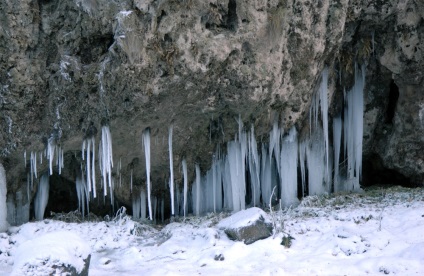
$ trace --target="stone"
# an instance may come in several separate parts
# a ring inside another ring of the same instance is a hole
[[[240,211],[220,221],[217,226],[220,229],[224,230],[224,231],[230,239],[238,241],[243,241],[246,245],[251,244],[258,240],[265,239],[272,235],[272,224],[268,216],[261,208],[253,207],[248,209]]]
[[[56,231],[34,238],[23,243],[19,246],[14,257],[14,262],[12,275],[60,275],[83,276],[88,276],[91,254],[90,248],[85,241],[75,234],[67,231]]]

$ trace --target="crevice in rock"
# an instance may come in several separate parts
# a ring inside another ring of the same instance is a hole
[[[163,10],[162,9],[161,13],[157,18],[157,26],[159,26],[163,18],[164,17],[168,14]]]
[[[397,85],[395,84],[394,80],[391,80],[389,94],[389,99],[387,108],[386,113],[385,123],[388,124],[392,124],[396,109],[397,102],[399,97],[399,89]]]
[[[238,26],[237,6],[236,0],[230,0],[228,4],[228,13],[227,24],[227,28],[232,31],[236,31]]]
[[[81,62],[84,64],[88,64],[99,61],[100,57],[104,55],[109,49],[114,42],[113,34],[107,34],[109,35],[97,36],[89,38],[83,38],[79,47],[79,54],[81,58]]]

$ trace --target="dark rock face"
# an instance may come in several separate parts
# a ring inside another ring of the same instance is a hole
[[[269,220],[267,214],[258,208],[251,208],[239,212],[221,221],[218,225],[219,228],[223,229],[229,238],[233,240],[242,241],[246,244],[251,244],[258,240],[265,239],[272,235],[272,224]]]
[[[169,125],[174,125],[174,167],[176,182],[181,182],[180,163],[184,157],[191,169],[197,162],[203,171],[209,168],[212,155],[218,145],[225,148],[225,143],[232,139],[238,128],[235,120],[239,115],[246,126],[253,125],[258,139],[265,141],[275,119],[286,131],[293,125],[307,133],[309,107],[323,68],[329,67],[330,82],[329,92],[330,116],[342,110],[343,90],[351,88],[355,63],[364,63],[367,67],[364,124],[364,161],[379,160],[381,168],[392,170],[418,185],[422,185],[424,174],[424,95],[423,91],[424,45],[424,3],[415,0],[365,1],[360,0],[284,1],[248,1],[240,0],[208,1],[74,0],[57,1],[5,0],[0,3],[0,160],[7,172],[8,192],[13,194],[25,188],[29,166],[24,167],[23,152],[43,152],[49,137],[64,149],[65,162],[62,176],[73,182],[81,165],[81,145],[84,138],[95,137],[98,144],[101,125],[108,124],[112,133],[115,164],[119,161],[122,165],[120,172],[124,185],[115,187],[116,199],[131,206],[130,178],[133,174],[134,191],[138,191],[145,186],[145,164],[141,138],[142,131],[149,126],[152,134],[152,183],[164,183],[169,176],[169,166],[167,140]],[[160,196],[167,189],[162,185],[155,185],[152,192]],[[37,170],[43,171],[48,168],[45,161]],[[188,173],[194,177],[194,169]]]

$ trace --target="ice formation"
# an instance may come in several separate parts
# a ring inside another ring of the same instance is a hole
[[[87,213],[88,215],[89,211],[89,200],[90,196],[88,187],[87,183],[82,175],[83,174],[78,174],[75,181],[77,194],[78,200],[78,209],[81,213],[83,216]],[[87,208],[87,212],[85,212],[86,207]]]
[[[112,192],[113,188],[112,183],[112,174],[113,162],[112,143],[112,139],[110,131],[108,126],[102,126],[102,139],[99,146],[100,146],[99,156],[100,164],[100,170],[102,174],[104,192],[104,196],[108,195],[107,194],[107,188],[108,186]],[[112,198],[112,193],[111,194],[111,200]],[[113,201],[112,204],[113,206]]]
[[[299,138],[295,125],[288,131],[284,131],[277,120],[273,122],[267,142],[257,143],[253,125],[248,129],[244,127],[241,117],[237,118],[238,130],[233,140],[228,142],[225,151],[221,151],[219,145],[213,155],[210,169],[205,172],[201,171],[199,164],[195,164],[195,177],[189,192],[187,163],[184,158],[181,163],[183,183],[177,188],[174,178],[173,139],[173,125],[169,127],[168,145],[170,174],[164,185],[169,187],[171,200],[171,215],[180,214],[186,216],[189,210],[198,215],[207,212],[219,212],[223,210],[239,211],[251,206],[269,206],[279,201],[281,205],[287,207],[298,203],[298,196],[325,194],[333,191],[358,190],[361,174],[363,122],[363,92],[365,80],[365,68],[359,69],[356,65],[355,72],[355,83],[351,90],[345,93],[344,109],[342,113],[331,119],[328,114],[328,72],[326,68],[323,72],[320,85],[313,98],[309,112],[309,133]],[[145,218],[148,208],[148,218],[152,220],[159,217],[164,218],[165,198],[151,197],[151,169],[150,128],[143,130],[142,138],[144,149],[146,169],[146,190],[142,190],[139,195],[133,195],[133,213],[135,218]],[[90,198],[96,198],[95,137],[89,137],[83,141],[82,150],[83,168],[76,180],[79,208],[84,215]],[[102,186],[105,197],[109,188],[112,206],[113,198],[114,180],[112,176],[113,160],[111,133],[108,126],[103,126],[99,145],[98,158]],[[53,174],[53,158],[56,153],[56,162],[59,174],[64,163],[63,151],[52,136],[46,146],[45,155],[49,161],[49,173]],[[39,181],[35,207],[37,219],[41,220],[48,197],[48,175],[44,174]],[[34,181],[37,177],[37,162],[42,162],[42,153],[38,159],[36,152],[30,152],[28,191],[28,197]],[[116,171],[121,186],[121,160]],[[329,123],[332,119],[332,148],[330,145]],[[133,193],[133,170],[131,169],[130,189]],[[276,198],[271,199],[274,189]],[[162,137],[163,146],[167,137]],[[158,147],[158,136],[155,140]],[[347,160],[341,162],[340,157]],[[27,155],[25,151],[24,156],[26,161]]]
[[[89,194],[90,193],[92,193],[94,199],[95,198],[97,197],[96,188],[96,182],[95,161],[95,139],[96,138],[93,137],[83,140],[82,155],[83,161],[85,158],[86,164],[86,169],[85,167],[86,177],[86,181]],[[85,150],[85,146],[87,146],[86,152]],[[86,158],[83,157],[86,156]]]
[[[297,133],[295,127],[292,128],[286,137],[283,138],[281,150],[281,167],[280,171],[281,183],[281,199],[285,206],[289,206],[298,203],[297,192],[297,175],[298,153],[298,148]]]
[[[6,199],[7,193],[6,174],[3,166],[0,162],[0,232],[2,232],[6,231],[8,227],[7,218],[7,210]]]
[[[355,69],[355,80],[354,85],[351,90],[347,92],[345,97],[344,126],[345,151],[347,152],[347,180],[345,189],[356,191],[360,189],[359,185],[359,181],[361,177],[362,169],[362,148],[363,126],[363,112],[364,110],[363,93],[365,82],[365,69],[364,65],[360,70],[356,64]]]
[[[171,215],[174,216],[175,214],[175,212],[174,207],[175,209],[174,202],[174,179],[173,162],[172,143],[173,126],[171,125],[169,128],[169,137],[168,141],[169,149],[170,171],[170,187],[171,207]]]
[[[344,189],[340,186],[339,166],[340,154],[341,147],[342,121],[340,116],[338,116],[333,119],[333,138],[334,160],[334,177],[333,181],[334,187],[334,191],[340,191]]]
[[[136,219],[142,219],[146,218],[146,192],[143,190],[141,190],[140,194],[137,196],[133,197],[132,205],[133,209],[133,218]]]
[[[183,213],[184,217],[186,216],[187,208],[187,204],[188,186],[188,180],[187,163],[185,159],[183,159],[182,162],[183,178],[184,182],[183,187],[183,196],[184,200],[183,205]]]
[[[151,192],[150,171],[150,129],[148,128],[143,131],[143,140],[145,155],[146,165],[146,169],[147,189],[147,195],[148,203],[149,217],[152,221],[153,220],[152,211],[151,196]]]
[[[49,175],[45,172],[40,178],[38,186],[37,193],[34,200],[34,205],[35,219],[38,220],[42,220],[44,216],[45,209],[47,205],[49,196]]]

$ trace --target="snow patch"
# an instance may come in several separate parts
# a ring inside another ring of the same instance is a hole
[[[271,223],[271,221],[267,213],[265,213],[262,209],[255,207],[253,207],[248,209],[240,211],[220,221],[217,225],[217,227],[221,229],[230,227],[233,228],[237,228],[251,225],[262,217],[263,218],[265,223]]]

